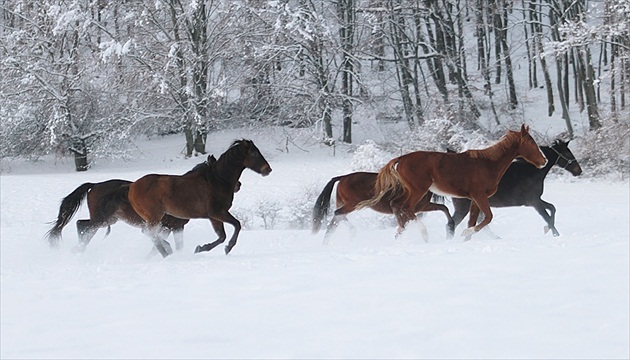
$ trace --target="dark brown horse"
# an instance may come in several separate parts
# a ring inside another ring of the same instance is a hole
[[[313,211],[313,221],[312,232],[316,233],[320,230],[323,220],[327,218],[329,205],[334,185],[338,182],[336,190],[336,208],[334,215],[327,228],[324,238],[324,242],[327,242],[329,238],[338,226],[341,221],[347,221],[346,214],[350,213],[357,209],[357,206],[360,202],[368,200],[374,197],[374,188],[377,176],[377,173],[367,172],[357,172],[339,176],[333,177],[326,185],[317,199]],[[447,207],[442,204],[433,203],[429,201],[432,195],[430,192],[424,196],[428,198],[419,204],[413,211],[417,212],[442,211],[446,216],[448,221],[447,226],[447,237],[452,237],[454,230],[454,222]],[[376,211],[385,214],[394,214],[386,195],[382,200],[370,207]],[[422,233],[426,242],[427,240],[426,228]]]
[[[210,220],[215,232],[219,237],[216,241],[197,247],[195,252],[208,251],[225,241],[226,235],[224,225],[225,221],[234,227],[234,232],[225,249],[227,255],[235,245],[241,228],[240,222],[229,213],[233,200],[235,187],[244,169],[248,168],[264,176],[268,175],[272,170],[268,163],[253,142],[249,140],[240,140],[234,142],[229,148],[208,171],[195,172],[182,176],[150,174],[139,179],[128,186],[128,190],[118,191],[122,195],[126,195],[133,208],[146,222],[145,229],[164,258],[172,251],[166,247],[160,233],[160,221],[166,214],[183,219],[206,218]]]
[[[51,230],[47,234],[48,241],[52,248],[57,246],[61,237],[61,232],[78,210],[83,200],[87,198],[89,213],[89,219],[81,219],[76,222],[79,243],[76,250],[83,252],[98,230],[107,226],[106,237],[110,232],[110,226],[121,220],[135,227],[141,227],[144,221],[133,209],[129,204],[122,203],[111,216],[103,217],[100,208],[96,206],[104,196],[111,192],[131,183],[132,181],[113,179],[102,182],[82,184],[62,200],[57,219]],[[189,221],[168,217],[163,218],[162,227],[166,237],[172,230],[177,248],[183,243],[183,226]]]
[[[384,199],[388,199],[399,224],[399,232],[403,229],[407,222],[415,218],[415,210],[429,191],[439,195],[472,199],[468,227],[462,234],[466,240],[492,221],[492,213],[487,199],[496,192],[498,183],[510,164],[516,158],[520,156],[540,169],[546,165],[547,160],[530,134],[527,126],[523,125],[520,131],[510,131],[494,145],[482,150],[470,150],[460,153],[447,153],[420,151],[410,153],[393,159],[379,172],[375,186],[375,198],[358,205],[362,207],[375,205]],[[475,226],[480,210],[486,216],[479,224]],[[399,194],[403,196],[387,197],[387,194]]]
[[[100,228],[107,227],[106,238],[111,230],[111,226],[120,220],[132,226],[142,228],[145,221],[136,213],[128,202],[119,202],[116,207],[107,214],[105,210],[109,205],[107,201],[106,195],[126,185],[130,185],[132,181],[113,179],[102,182],[82,184],[62,200],[57,218],[52,228],[47,234],[49,244],[53,247],[57,246],[61,237],[62,230],[76,213],[86,197],[89,213],[89,219],[83,219],[77,220],[76,224],[79,240],[77,251],[83,251]],[[162,234],[165,238],[172,231],[177,250],[181,250],[183,246],[183,227],[190,220],[176,218],[166,214],[161,220]],[[189,172],[200,171],[216,162],[216,158],[210,154],[206,162],[199,164]],[[238,182],[234,192],[239,190],[241,182]]]

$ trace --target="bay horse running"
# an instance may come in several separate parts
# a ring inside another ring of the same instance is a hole
[[[112,225],[120,220],[134,227],[143,228],[144,220],[139,216],[128,202],[119,202],[113,210],[104,210],[109,206],[106,195],[124,186],[131,184],[128,180],[113,179],[97,183],[83,183],[62,200],[57,218],[53,226],[48,232],[46,236],[51,247],[57,247],[60,240],[62,231],[76,213],[84,200],[87,199],[89,214],[89,219],[81,219],[76,222],[79,243],[76,249],[82,253],[100,228],[107,227],[106,237],[110,234]],[[176,218],[166,214],[161,221],[163,236],[167,237],[172,231],[177,251],[183,247],[183,227],[189,220]],[[205,162],[197,165],[190,172],[199,171],[207,166],[211,166],[217,159],[210,154]],[[238,182],[234,192],[240,190],[240,182]]]
[[[235,187],[244,169],[248,168],[264,176],[268,176],[272,169],[259,150],[251,140],[236,140],[219,158],[213,166],[205,171],[192,172],[183,176],[150,174],[139,179],[117,192],[123,200],[127,198],[134,210],[146,221],[145,230],[162,256],[166,257],[172,252],[164,243],[160,233],[160,222],[164,215],[170,215],[182,219],[208,218],[219,238],[211,243],[196,247],[195,252],[209,251],[226,240],[225,221],[234,227],[234,232],[225,248],[225,253],[228,254],[236,244],[241,227],[240,222],[229,213],[233,200]]]
[[[547,164],[547,160],[534,140],[529,133],[529,128],[523,124],[520,131],[509,131],[495,144],[482,150],[470,150],[460,153],[447,153],[423,151],[417,151],[393,159],[378,172],[374,190],[375,197],[370,200],[360,203],[359,207],[371,206],[378,203],[388,194],[402,192],[402,196],[390,199],[389,200],[399,225],[398,232],[403,230],[407,222],[414,219],[416,207],[429,191],[439,195],[472,199],[468,227],[462,234],[467,241],[473,235],[492,221],[492,213],[487,199],[497,191],[498,183],[512,161],[519,156],[541,169]],[[476,226],[477,220],[480,210],[486,217]]]
[[[324,238],[324,243],[326,243],[341,221],[348,221],[346,215],[356,210],[359,203],[370,199],[374,196],[374,187],[378,173],[368,172],[355,172],[345,175],[334,177],[327,183],[317,199],[313,210],[312,229],[313,234],[318,233],[322,225],[323,220],[327,218],[331,196],[335,183],[338,182],[336,190],[336,209],[333,217],[328,225]],[[447,218],[447,237],[452,237],[454,230],[455,224],[446,205],[430,202],[431,193],[427,193],[424,198],[413,211],[417,212],[442,211]],[[385,214],[393,214],[393,210],[389,202],[385,198],[370,207],[375,211]],[[422,228],[422,233],[424,240],[427,241],[429,236],[426,233],[426,228]]]
[[[558,139],[549,146],[541,146],[540,149],[549,161],[541,170],[524,161],[519,160],[512,162],[499,182],[497,190],[488,200],[491,207],[507,207],[524,206],[533,207],[548,224],[543,228],[546,234],[550,229],[554,237],[560,235],[555,226],[555,217],[556,209],[554,205],[541,199],[544,189],[544,182],[545,178],[553,166],[557,166],[566,170],[574,176],[578,176],[582,173],[582,169],[569,148],[568,143]],[[456,227],[469,212],[470,200],[465,198],[452,198],[455,211],[453,217]]]

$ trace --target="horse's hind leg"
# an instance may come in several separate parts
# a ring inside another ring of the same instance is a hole
[[[211,218],[210,221],[212,225],[215,232],[219,237],[218,239],[211,243],[206,244],[202,246],[196,246],[195,253],[203,252],[212,250],[213,248],[222,243],[226,240],[226,234],[223,222]]]
[[[349,224],[350,227],[353,232],[356,232],[356,228],[347,220],[346,215],[347,214],[355,210],[355,206],[347,205],[349,204],[345,204],[339,208],[335,210],[334,215],[327,227],[323,242],[325,244],[329,243],[330,238],[337,228],[341,221],[344,221]]]
[[[98,230],[101,226],[96,225],[90,220],[77,220],[76,224],[79,241],[79,243],[74,250],[78,252],[84,252],[87,246]]]
[[[547,224],[544,228],[544,232],[547,233],[550,229],[554,237],[556,237],[560,235],[555,226],[555,217],[556,209],[554,205],[550,203],[546,202],[541,199],[533,205],[536,210],[543,218]],[[548,209],[550,214],[547,214],[546,210]]]
[[[429,237],[428,232],[426,227],[420,218],[421,217],[416,217],[416,223],[417,223],[423,239],[425,243],[428,243],[429,239]]]
[[[328,244],[330,240],[330,238],[337,228],[342,218],[346,219],[345,218],[345,215],[339,215],[335,214],[329,223],[327,227],[327,229],[323,239],[323,244]]]

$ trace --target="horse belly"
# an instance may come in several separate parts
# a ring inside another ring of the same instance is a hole
[[[193,204],[189,203],[181,204],[167,204],[165,211],[165,213],[174,217],[181,219],[191,219],[208,218],[208,208],[205,204],[201,203]]]
[[[429,187],[429,191],[430,191],[435,194],[443,196],[452,197],[466,197],[465,194],[458,193],[454,191],[450,191],[448,190],[442,189],[439,187],[434,183]]]

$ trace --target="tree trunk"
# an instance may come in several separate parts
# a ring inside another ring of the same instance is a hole
[[[573,136],[573,129],[568,111],[568,107],[565,96],[564,91],[562,77],[562,57],[557,55],[556,62],[556,66],[558,70],[557,73],[557,84],[560,102],[562,110],[562,117],[565,121],[565,122],[569,136],[572,140]]]
[[[342,82],[341,88],[341,92],[343,96],[342,104],[343,120],[343,135],[342,140],[346,143],[352,143],[352,124],[353,108],[351,99],[353,95],[353,74],[354,72],[352,58],[354,46],[354,14],[355,10],[354,5],[354,0],[341,0],[338,2],[339,12],[339,17],[341,22],[339,31],[343,50]]]
[[[589,48],[584,48],[584,58],[580,54],[578,57],[580,63],[580,67],[583,68],[584,74],[585,74],[583,87],[585,92],[586,106],[589,119],[589,130],[596,130],[602,127],[598,110],[595,88],[594,75],[594,70],[591,64],[591,57]]]
[[[333,133],[332,128],[332,111],[331,107],[326,104],[325,103],[323,111],[323,115],[324,135],[325,135],[324,142],[327,145],[334,145]]]
[[[186,157],[190,157],[193,155],[194,147],[194,139],[191,127],[190,126],[186,126],[184,130],[184,133],[186,141]]]
[[[206,154],[206,141],[207,135],[206,133],[201,131],[197,131],[195,135],[195,139],[194,146],[195,152],[199,154]]]
[[[87,159],[87,154],[83,153],[74,152],[74,155],[75,169],[77,172],[86,171],[88,170],[89,166]]]
[[[89,164],[87,158],[88,150],[86,145],[85,140],[81,140],[77,139],[74,143],[71,149],[74,155],[75,170],[78,172],[87,171],[89,168]]]
[[[547,64],[546,59],[543,55],[543,51],[544,53],[541,37],[542,39],[542,25],[539,20],[539,15],[534,5],[530,5],[530,13],[532,17],[532,25],[534,30],[535,28],[535,33],[533,34],[535,42],[535,46],[537,50],[537,54],[542,68],[546,91],[547,95],[548,107],[548,116],[552,116],[555,111],[554,99],[553,92],[553,87]]]

